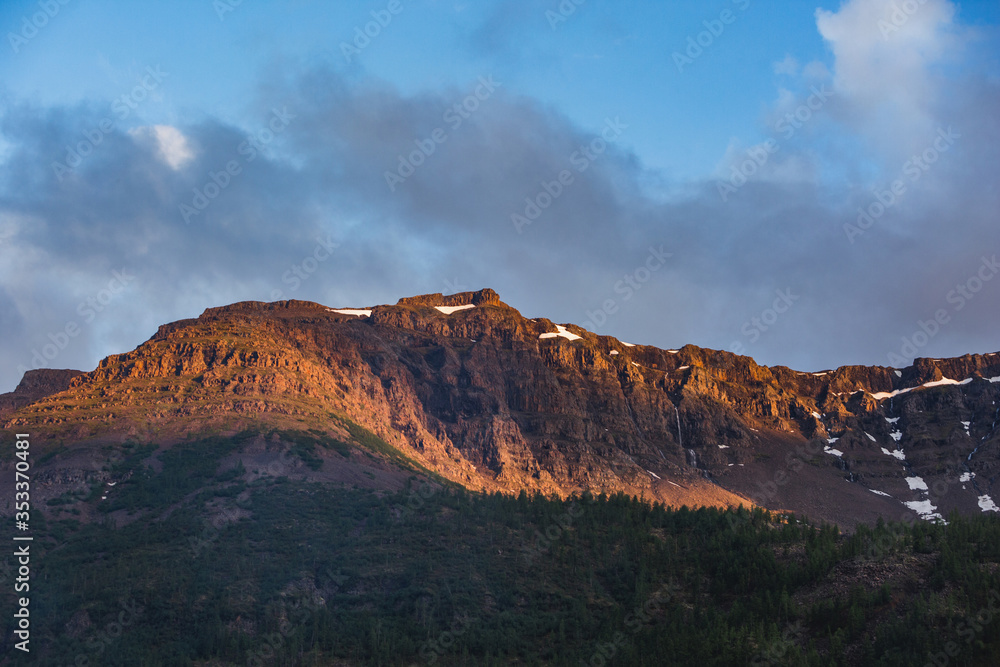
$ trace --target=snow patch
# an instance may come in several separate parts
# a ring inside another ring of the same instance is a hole
[[[893,418],[885,418],[885,421],[891,424],[898,422],[900,418],[899,417],[895,417]]]
[[[617,355],[620,353],[616,350],[611,350],[609,354],[613,356],[616,355]]]
[[[983,512],[991,511],[996,512],[1000,512],[1000,508],[994,502],[989,495],[983,495],[978,497],[978,504]]]
[[[680,352],[677,350],[667,350],[668,353],[673,354],[677,354]]]
[[[570,341],[582,339],[581,336],[571,333],[563,325],[556,325],[558,332],[556,333],[544,333],[539,336],[540,339],[547,339],[559,337],[563,337]]]
[[[686,370],[690,368],[691,367],[686,365],[678,368],[677,370],[680,371]]]
[[[959,478],[959,482],[964,483],[971,481],[972,478],[976,476],[974,472],[963,472]]]
[[[943,378],[940,380],[926,383],[920,386],[925,387],[933,387],[949,385],[964,385],[972,382],[974,378],[968,378],[962,381],[958,381],[946,378]]]
[[[892,437],[894,441],[899,442],[902,436],[902,432],[900,431],[894,431],[890,433],[890,437]]]
[[[812,375],[815,377],[820,377],[824,376],[828,374],[828,372],[821,372],[817,373],[813,373]]]
[[[894,372],[897,376],[898,377],[902,377],[902,372],[898,370],[894,370]]]
[[[892,496],[884,492],[872,489],[868,489],[873,493],[883,496],[892,498]]]
[[[943,518],[940,514],[936,512],[936,507],[932,504],[930,500],[925,500],[921,501],[912,501],[904,502],[904,505],[910,509],[918,513],[922,519],[928,520],[939,519],[943,520]]]
[[[833,438],[828,438],[828,443],[832,444],[838,441],[839,439],[839,437],[831,437]]]
[[[878,392],[871,395],[877,400],[881,400],[903,394],[919,388],[929,388],[948,385],[964,385],[972,382],[973,378],[969,378],[959,381],[947,378],[942,378],[941,380],[925,383],[918,387],[914,387],[896,390],[892,392]]]
[[[812,414],[811,415],[817,419],[821,419],[822,417],[818,412],[814,411],[810,413]]]
[[[828,446],[824,446],[824,452],[838,457],[843,457],[843,452],[839,450],[832,448]]]
[[[679,485],[671,481],[667,480],[668,482],[669,483],[679,488],[684,488]]]
[[[1000,382],[1000,376],[996,376],[998,377],[988,378],[989,382],[993,383],[997,383]]]
[[[353,316],[366,317],[370,317],[373,310],[367,309],[327,309],[328,312],[334,312],[340,314]]]
[[[663,479],[655,473],[651,471],[647,470],[648,473],[652,476],[658,480]]]
[[[722,444],[718,445],[719,449],[726,449],[730,447],[727,445],[720,445]]]
[[[905,461],[905,455],[902,450],[896,449],[898,450],[890,451],[882,446],[881,451],[886,455],[892,456],[901,461]]]
[[[456,306],[435,306],[435,309],[447,315],[451,314],[458,311],[474,308],[477,307],[473,304],[466,304],[468,305]]]
[[[928,487],[924,480],[918,476],[916,477],[906,477],[905,480],[909,486],[910,490],[920,490],[927,491]]]
[[[629,347],[635,347],[635,345],[633,344],[622,341],[618,341],[623,345]]]
[[[876,442],[876,438],[870,434],[866,432],[865,431],[865,435],[873,442]]]

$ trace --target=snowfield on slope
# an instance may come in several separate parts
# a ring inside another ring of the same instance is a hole
[[[330,312],[346,315],[364,317],[370,317],[373,310],[367,309],[326,309]]]
[[[443,313],[444,314],[449,315],[455,312],[468,309],[475,308],[476,306],[472,304],[466,304],[468,305],[454,306],[435,306],[435,309]]]
[[[918,387],[914,387],[895,390],[892,392],[879,392],[870,395],[877,400],[881,400],[903,394],[921,388],[929,388],[950,385],[964,385],[972,382],[974,378],[968,378],[962,381],[958,381],[947,378],[942,378],[941,380],[924,383]]]
[[[549,339],[558,337],[562,337],[572,341],[581,339],[582,337],[573,333],[568,331],[563,325],[556,325],[558,332],[556,333],[544,333],[539,336],[539,339]]]

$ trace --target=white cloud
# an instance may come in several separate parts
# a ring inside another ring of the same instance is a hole
[[[921,147],[942,121],[936,119],[937,103],[941,98],[941,82],[934,69],[957,44],[952,23],[956,8],[946,0],[913,1],[911,14],[901,9],[903,4],[910,8],[911,3],[899,3],[894,0],[849,0],[836,13],[820,9],[816,11],[817,28],[833,52],[835,59],[833,85],[844,101],[841,111],[854,126],[877,140],[879,148],[893,158]]]
[[[776,74],[783,75],[794,76],[798,73],[799,67],[798,61],[792,56],[789,54],[781,61],[774,63],[773,67]]]
[[[802,70],[802,74],[806,79],[815,80],[826,80],[831,78],[831,74],[825,64],[819,61],[811,61],[804,66]]]
[[[193,158],[194,154],[184,134],[177,128],[167,125],[137,127],[129,131],[132,136],[147,138],[156,142],[160,158],[175,171]]]

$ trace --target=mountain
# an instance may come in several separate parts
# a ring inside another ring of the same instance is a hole
[[[0,447],[0,516],[14,518],[16,493],[29,493],[29,531],[7,522],[22,541],[0,558],[0,609],[30,609],[30,655],[22,655],[27,622],[8,613],[0,626],[0,664],[68,665],[563,665],[995,665],[1000,656],[1000,520],[993,504],[1000,355],[921,360],[906,369],[847,367],[815,373],[763,367],[747,357],[689,346],[673,351],[631,344],[542,318],[527,320],[490,290],[402,299],[396,305],[335,309],[309,302],[238,303],[167,325],[132,352],[108,357],[92,372],[31,370],[14,392],[0,397],[3,435],[28,434],[29,450]],[[13,482],[27,463],[28,491]]]
[[[12,393],[0,394],[0,419],[20,408],[35,402],[50,395],[64,391],[69,388],[72,379],[84,373],[81,371],[71,370],[38,369],[27,371],[18,385]]]
[[[100,470],[121,453],[121,445],[154,444],[158,448],[148,464],[175,445],[197,438],[251,432],[258,434],[238,456],[248,468],[281,461],[303,479],[397,489],[411,472],[481,491],[516,494],[521,490],[559,496],[621,492],[674,506],[757,506],[800,513],[851,528],[859,521],[944,517],[953,510],[968,514],[995,510],[993,485],[998,473],[997,399],[1000,394],[1000,354],[918,360],[906,369],[852,366],[812,373],[760,366],[748,357],[688,345],[676,351],[635,345],[542,318],[528,319],[486,289],[447,296],[436,294],[400,299],[398,304],[341,310],[303,301],[247,302],[207,310],[198,318],[166,324],[134,351],[105,358],[93,372],[31,371],[14,393],[0,396],[0,414],[6,429],[32,433],[35,450],[47,458],[35,472],[51,484],[35,492],[43,502],[108,476]],[[8,493],[3,513],[10,514],[12,497]],[[363,449],[370,456],[345,455]]]

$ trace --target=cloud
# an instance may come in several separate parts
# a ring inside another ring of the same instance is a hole
[[[787,53],[784,59],[773,64],[773,68],[775,73],[780,75],[793,76],[797,75],[799,70],[799,65],[797,59]]]
[[[921,353],[937,356],[995,349],[1000,279],[987,285],[958,312],[946,297],[994,252],[998,176],[995,169],[1000,93],[984,71],[966,67],[960,80],[937,70],[951,33],[946,10],[931,1],[883,44],[877,25],[880,14],[853,2],[816,20],[835,57],[829,71],[813,63],[781,80],[785,90],[763,119],[762,131],[779,146],[725,202],[717,186],[759,143],[735,140],[715,173],[691,184],[666,183],[670,198],[646,188],[666,180],[624,146],[632,143],[627,109],[617,121],[624,141],[599,142],[606,120],[582,128],[540,100],[518,94],[501,76],[407,94],[373,78],[353,79],[322,65],[290,67],[264,78],[245,127],[211,118],[133,133],[112,129],[89,157],[60,179],[50,165],[100,120],[103,104],[39,108],[26,103],[8,105],[0,119],[0,135],[10,144],[0,170],[0,310],[5,333],[0,352],[0,384],[13,387],[35,353],[59,344],[70,322],[81,329],[47,364],[90,369],[102,355],[130,348],[151,335],[159,324],[239,299],[307,298],[340,307],[392,302],[403,295],[490,286],[527,315],[583,324],[634,342],[739,349],[764,361],[811,370],[848,363],[881,363],[938,308],[948,308],[953,319]],[[953,125],[961,135],[854,244],[843,230],[903,172],[904,160],[933,144],[937,129]],[[792,290],[794,305],[776,321],[762,319],[780,291]],[[789,134],[775,123],[805,105],[810,116]],[[837,90],[818,110],[808,106],[812,89],[826,82]],[[639,268],[660,248],[673,256],[649,278]],[[519,234],[511,216],[526,215],[531,202],[548,202]],[[880,67],[918,86],[893,99],[899,85]],[[611,299],[616,313],[594,316]],[[912,24],[920,39],[902,33]]]
[[[945,98],[941,95],[947,82],[941,70],[947,59],[956,57],[962,46],[961,32],[954,23],[955,6],[946,0],[928,0],[918,3],[899,3],[894,0],[849,0],[836,13],[820,9],[816,10],[817,28],[834,54],[834,88],[849,104],[852,115],[849,119],[857,131],[864,131],[878,143],[880,148],[896,156],[917,149],[924,137],[935,128]]]
[[[544,15],[550,4],[548,0],[500,0],[491,9],[482,23],[474,32],[470,43],[475,51],[486,54],[498,54],[510,51],[519,43],[518,35],[531,28],[537,29],[546,25]]]
[[[154,126],[143,126],[130,129],[128,133],[134,137],[141,137],[153,141],[162,160],[176,171],[195,156],[186,138],[181,131],[174,127],[165,125],[156,125]]]

